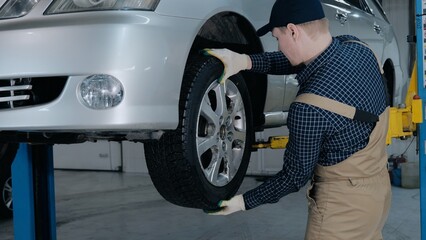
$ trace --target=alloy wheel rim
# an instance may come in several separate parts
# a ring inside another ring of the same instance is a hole
[[[12,179],[10,176],[6,181],[3,187],[2,196],[3,202],[8,209],[12,211],[13,209],[13,205],[12,188]]]
[[[199,109],[197,119],[196,144],[199,163],[206,178],[211,184],[217,187],[222,187],[230,183],[237,173],[242,161],[246,140],[246,115],[243,100],[238,88],[233,82],[228,80],[224,84],[212,83],[205,92]]]

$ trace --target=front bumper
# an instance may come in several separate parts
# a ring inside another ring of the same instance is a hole
[[[39,105],[10,109],[0,109],[0,131],[49,131],[68,132],[157,130],[176,129],[178,122],[178,107],[179,95],[184,68],[188,54],[200,23],[200,20],[162,16],[153,12],[131,11],[105,11],[34,17],[29,15],[21,19],[0,20],[0,53],[0,81],[21,78],[66,77],[67,81],[59,97],[50,102]],[[124,100],[117,106],[107,110],[93,110],[86,107],[80,102],[78,89],[81,81],[92,74],[106,74],[114,76],[124,85]]]

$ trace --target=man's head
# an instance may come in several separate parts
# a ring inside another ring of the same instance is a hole
[[[331,43],[331,36],[328,27],[328,21],[325,17],[324,12],[321,5],[320,0],[277,0],[272,9],[269,23],[256,32],[259,36],[263,35],[270,31],[277,40],[279,49],[289,60],[292,65],[306,64],[313,60],[319,54]]]
[[[320,19],[301,24],[296,25],[292,23],[287,24],[285,27],[275,27],[272,31],[272,36],[276,38],[278,43],[278,48],[289,60],[292,65],[298,65],[302,63],[308,63],[328,46],[331,41],[331,37],[328,26],[328,21],[326,18]]]
[[[296,24],[301,24],[321,19],[325,17],[324,12],[321,5],[320,0],[277,0],[273,6],[270,17],[269,23],[264,26],[257,31],[257,36],[262,36],[271,31],[276,27],[284,27],[291,23]]]

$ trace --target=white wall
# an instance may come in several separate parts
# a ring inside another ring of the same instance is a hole
[[[88,170],[98,170],[117,171],[121,171],[122,167],[122,157],[121,144],[117,142],[99,141],[95,143],[91,142],[87,142],[79,144],[57,144],[53,146],[54,166],[57,169],[65,169]]]
[[[122,143],[123,172],[137,172],[148,173],[148,170],[146,164],[144,153],[144,147],[142,143],[138,143],[128,142],[126,141]]]

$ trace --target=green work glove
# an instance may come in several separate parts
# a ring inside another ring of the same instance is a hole
[[[240,54],[232,51],[228,49],[204,49],[204,52],[208,55],[213,56],[217,58],[223,63],[224,67],[224,71],[221,76],[218,80],[219,83],[223,84],[229,77],[238,73],[242,70],[246,70],[251,68],[251,60],[249,56],[245,54]]]
[[[218,205],[220,208],[220,210],[219,211],[211,212],[207,213],[210,215],[227,215],[240,211],[244,211],[246,210],[243,196],[241,195],[237,195],[235,196],[229,200],[220,201]]]

